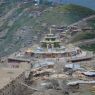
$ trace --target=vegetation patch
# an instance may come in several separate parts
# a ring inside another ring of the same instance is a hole
[[[73,38],[71,42],[75,42],[85,40],[91,39],[95,38],[95,32],[81,32],[79,33]]]
[[[91,26],[95,31],[95,18],[91,18],[93,19],[87,20],[88,25]]]
[[[91,44],[93,45],[83,45],[79,47],[83,49],[85,50],[92,51],[94,51],[95,53],[95,44]]]

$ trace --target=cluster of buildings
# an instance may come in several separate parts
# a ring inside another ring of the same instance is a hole
[[[45,35],[45,37],[40,41],[40,45],[34,45],[27,49],[26,48],[9,56],[6,61],[7,67],[1,67],[0,70],[0,95],[25,95],[25,93],[22,92],[24,92],[26,88],[33,90],[32,88],[34,87],[34,89],[39,91],[40,90],[44,89],[48,91],[49,87],[51,87],[55,92],[57,88],[58,89],[63,89],[60,82],[63,80],[68,80],[68,82],[66,85],[70,87],[75,87],[80,85],[78,84],[95,84],[94,78],[91,77],[95,77],[95,71],[90,71],[87,67],[83,68],[83,64],[85,64],[85,60],[86,61],[90,62],[90,60],[93,60],[93,56],[88,56],[89,54],[85,51],[81,50],[80,48],[75,46],[71,44],[66,44],[62,43],[59,36],[52,33],[50,29],[50,33]],[[54,83],[53,85],[52,81],[54,79],[58,81],[59,87],[56,88]],[[84,62],[82,65],[81,62]],[[34,94],[30,94],[28,95],[33,95]],[[63,91],[66,92],[67,94],[67,91]],[[88,65],[87,63],[86,65]],[[51,79],[51,83],[50,81]],[[36,86],[35,84],[36,82]],[[47,87],[48,85],[48,89]],[[38,95],[37,93],[36,95]],[[69,81],[70,80],[72,81]],[[27,95],[29,94],[26,94]]]

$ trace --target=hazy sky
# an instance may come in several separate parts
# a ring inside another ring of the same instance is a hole
[[[64,4],[69,3],[77,4],[88,7],[94,9],[95,9],[95,0],[60,0],[58,1],[62,1]],[[58,0],[56,0],[56,1],[57,1]]]
[[[95,0],[64,0],[64,2],[66,2],[78,4],[89,7],[95,9]]]

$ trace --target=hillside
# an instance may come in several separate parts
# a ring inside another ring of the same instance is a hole
[[[33,43],[33,40],[37,34],[39,35],[38,38],[39,41],[41,34],[47,30],[47,26],[49,26],[53,24],[58,25],[68,25],[78,21],[79,20],[88,16],[95,14],[95,12],[92,10],[91,9],[79,6],[70,4],[70,5],[61,6],[53,7],[46,7],[42,6],[36,7],[31,3],[27,3],[29,4],[23,4],[22,6],[18,7],[14,6],[16,7],[16,9],[12,9],[9,11],[13,10],[12,12],[8,12],[11,14],[7,16],[9,17],[4,16],[6,17],[1,24],[0,31],[0,56],[4,56],[8,54],[12,53],[18,50],[22,47],[24,47],[28,45]],[[2,17],[0,17],[0,20],[2,20]]]
[[[88,8],[83,7],[76,5],[70,4],[68,5],[60,6],[53,8],[48,9],[46,12],[45,11],[41,17],[39,17],[39,20],[43,20],[41,21],[46,22],[50,24],[58,24],[58,25],[62,24],[66,25],[64,24],[68,25],[78,21],[79,20],[90,15],[94,14],[95,12],[92,10]]]
[[[86,20],[87,25],[90,27],[92,27],[93,30],[88,31],[84,32],[86,31],[83,31],[80,33],[76,33],[78,34],[74,37],[73,38],[72,42],[83,41],[88,40],[95,39],[95,17],[92,18],[88,20]],[[81,46],[81,48],[86,50],[93,51],[94,51],[95,54],[95,43],[90,44],[89,42],[90,45],[86,44],[88,45],[85,44]]]
[[[95,32],[86,32],[82,31],[82,32],[76,34],[73,38],[71,42],[76,42],[85,40],[94,39],[95,37]]]

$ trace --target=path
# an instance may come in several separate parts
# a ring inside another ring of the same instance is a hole
[[[6,20],[11,16],[13,12],[16,12],[14,11],[18,8],[16,7],[13,8],[13,9],[8,12],[5,16],[1,17],[0,18],[0,26],[2,26],[5,20]]]

